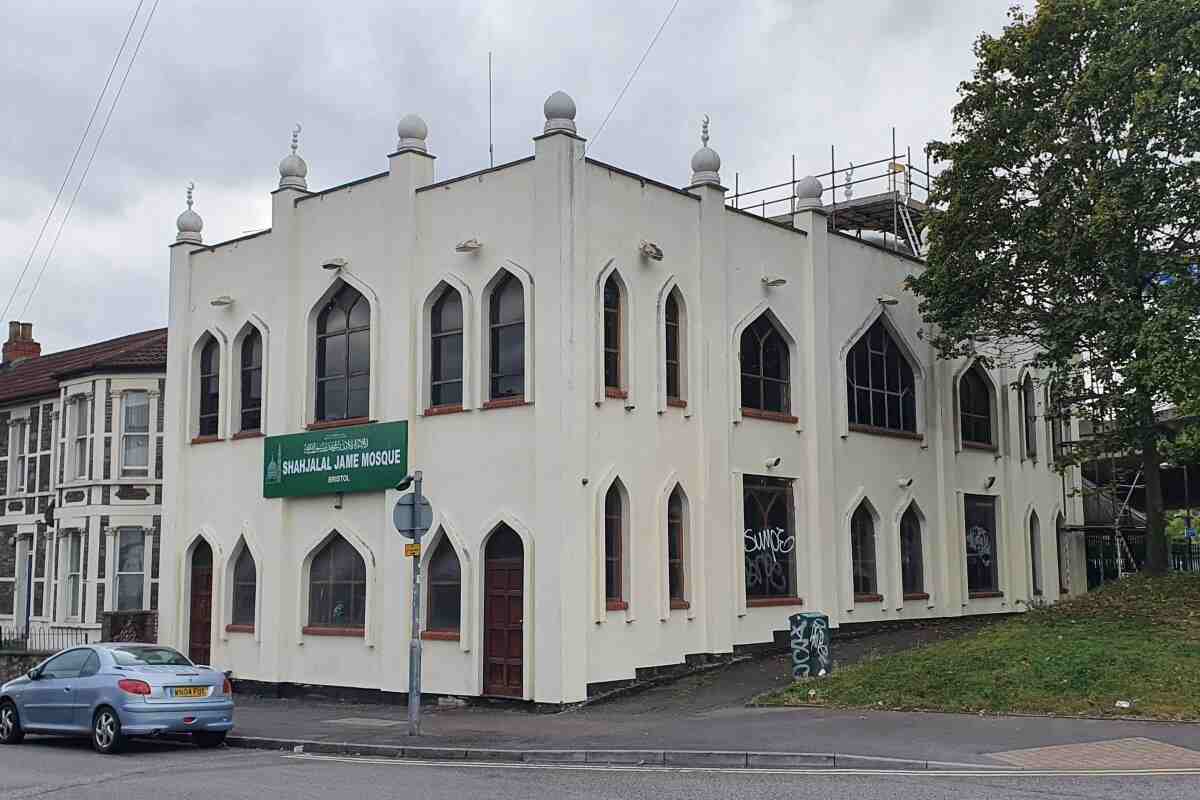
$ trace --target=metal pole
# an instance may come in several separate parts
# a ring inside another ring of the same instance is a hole
[[[493,102],[492,79],[492,52],[489,50],[488,59],[488,111],[489,115],[488,122],[489,146],[489,167],[494,167],[493,125],[493,111],[492,106]]]
[[[410,737],[420,734],[421,675],[420,601],[421,595],[421,558],[419,553],[413,560],[412,597],[412,616],[410,632],[409,686],[408,697],[408,730]],[[414,474],[414,501],[410,509],[410,527],[414,529],[414,543],[421,545],[421,531],[417,530],[422,494],[422,472],[418,469]]]

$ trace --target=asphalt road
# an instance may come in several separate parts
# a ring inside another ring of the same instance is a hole
[[[911,773],[765,772],[655,770],[631,768],[569,768],[419,763],[403,761],[345,759],[237,750],[198,751],[187,746],[142,742],[120,757],[95,756],[84,742],[30,738],[24,745],[0,748],[0,798],[72,798],[138,800],[172,800],[176,798],[295,798],[327,800],[331,798],[454,800],[465,798],[508,800],[640,798],[702,800],[755,800],[762,798],[885,800],[1004,800],[1008,798],[1067,797],[1094,800],[1169,800],[1200,795],[1200,773],[1179,775],[1088,775]]]

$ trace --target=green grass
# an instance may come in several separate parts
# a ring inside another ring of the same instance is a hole
[[[1053,607],[1035,610],[958,639],[912,649],[850,666],[827,677],[799,681],[786,690],[759,699],[760,703],[774,705],[814,704],[835,707],[868,707],[897,710],[1149,717],[1174,720],[1200,720],[1200,576],[1174,575],[1162,578],[1134,577]],[[1131,700],[1131,709],[1117,709],[1117,700]]]

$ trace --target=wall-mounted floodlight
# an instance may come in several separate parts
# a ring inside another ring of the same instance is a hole
[[[459,253],[471,253],[476,252],[482,248],[482,244],[477,238],[471,238],[460,242],[455,247],[455,251]]]
[[[884,294],[877,297],[877,301],[880,305],[889,306],[894,306],[898,304],[898,299],[891,295]]]
[[[912,476],[908,476],[906,477],[902,477],[897,479],[897,484],[899,488],[904,489],[910,488],[914,480]]]
[[[782,458],[778,456],[767,459],[764,463],[766,468],[771,469],[779,466],[782,462]]]
[[[761,278],[761,282],[765,287],[774,288],[783,286],[788,282],[785,277],[776,275],[763,275]]]
[[[214,307],[230,307],[234,302],[233,298],[228,295],[221,295],[210,299],[210,305]]]
[[[640,254],[645,258],[656,261],[662,261],[664,256],[663,250],[655,243],[644,240],[640,242],[639,249]]]
[[[333,258],[326,261],[322,264],[322,268],[326,270],[338,270],[347,266],[348,262],[345,258],[337,257],[338,258]]]

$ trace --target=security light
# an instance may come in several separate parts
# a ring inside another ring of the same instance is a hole
[[[210,300],[210,305],[214,307],[226,307],[231,306],[234,302],[233,298],[228,295],[220,295]]]
[[[882,305],[887,306],[892,306],[897,305],[899,301],[893,296],[885,294],[877,297],[877,302]]]
[[[996,476],[988,476],[984,483],[984,489],[989,490],[993,487],[996,481]]]
[[[913,476],[908,476],[906,477],[902,477],[897,479],[897,485],[902,489],[906,489],[910,487],[913,483]]]
[[[328,260],[322,264],[322,268],[326,270],[338,270],[346,266],[348,262],[345,258],[337,257]]]
[[[662,261],[664,256],[663,251],[660,246],[653,242],[642,240],[639,246],[639,251],[644,258],[656,261]]]
[[[776,275],[763,275],[761,281],[764,286],[771,288],[780,287],[786,284],[787,280],[785,277]]]
[[[770,458],[765,461],[765,467],[769,469],[777,467],[781,464],[782,459],[778,456]]]
[[[477,238],[471,238],[460,242],[455,247],[455,251],[461,253],[472,253],[481,249],[483,245]]]

